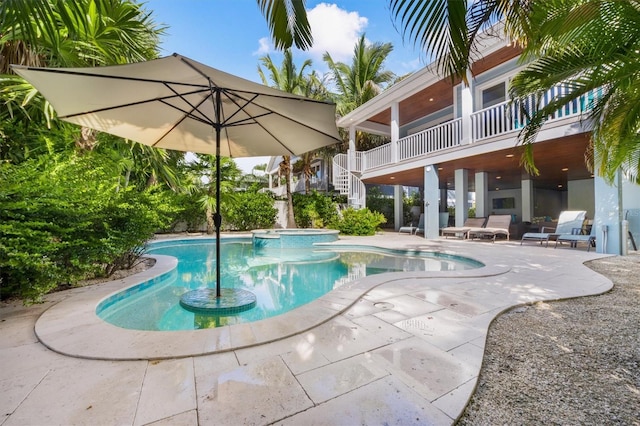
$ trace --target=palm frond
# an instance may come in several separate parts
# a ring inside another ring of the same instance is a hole
[[[304,0],[257,0],[260,9],[267,22],[276,48],[282,50],[291,48],[293,45],[302,50],[306,50],[311,47],[313,40],[310,25],[307,18]]]

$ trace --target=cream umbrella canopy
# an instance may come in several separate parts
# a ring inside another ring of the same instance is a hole
[[[62,120],[136,141],[153,147],[198,153],[215,154],[217,159],[216,234],[216,297],[220,297],[220,163],[220,156],[239,157],[282,155],[298,155],[341,141],[336,127],[335,105],[280,91],[218,70],[178,54],[141,63],[93,68],[44,68],[12,66],[13,70],[33,85],[52,105]]]

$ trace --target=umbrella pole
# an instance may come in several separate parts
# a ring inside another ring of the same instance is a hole
[[[221,266],[220,257],[221,246],[220,237],[220,230],[222,219],[220,212],[220,182],[221,178],[220,161],[220,147],[221,141],[220,130],[220,110],[221,104],[220,93],[217,89],[215,95],[215,106],[216,124],[215,128],[216,132],[216,211],[214,215],[214,221],[216,228],[216,297],[221,298],[221,287],[220,270]]]
[[[216,211],[214,215],[214,221],[216,228],[216,297],[220,298],[221,294],[220,271],[220,252],[221,248],[220,237],[220,230],[222,219],[220,212],[220,157],[218,153],[216,156],[216,169],[217,167],[216,176],[217,181],[216,184],[217,188],[216,193]],[[219,139],[219,134],[216,138]],[[218,150],[219,152],[219,145]]]

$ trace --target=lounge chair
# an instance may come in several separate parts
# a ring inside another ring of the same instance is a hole
[[[406,232],[412,234],[416,233],[417,230],[421,223],[423,224],[424,222],[424,214],[422,213],[419,218],[418,225],[419,226],[413,226],[414,221],[410,226],[404,226],[399,228],[398,232],[401,233]]]
[[[570,247],[577,247],[577,244],[581,242],[587,242],[587,251],[590,251],[590,247],[595,247],[596,234],[595,236],[595,225],[591,226],[591,231],[589,235],[577,234],[563,234],[557,236],[556,241],[555,248],[557,248],[558,244],[562,244],[563,242],[570,243]]]
[[[556,239],[560,235],[571,235],[574,229],[581,229],[583,225],[586,215],[586,211],[564,211],[560,214],[556,228],[547,230],[547,228],[543,227],[540,232],[529,232],[522,235],[521,244],[526,240],[537,241],[541,244],[545,241],[547,246],[550,239]]]
[[[491,237],[494,243],[498,235],[504,235],[508,241],[510,238],[509,227],[511,223],[512,215],[508,214],[509,215],[490,215],[484,227],[472,228],[468,231],[468,238],[473,239],[476,237],[480,238],[487,237]]]
[[[480,218],[467,218],[464,223],[462,227],[446,227],[441,229],[441,235],[446,237],[451,236],[456,236],[461,235],[463,239],[467,239],[469,230],[473,228],[482,228],[486,219],[487,218],[482,217]]]

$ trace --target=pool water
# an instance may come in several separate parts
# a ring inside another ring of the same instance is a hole
[[[215,288],[215,240],[185,240],[152,244],[146,253],[175,256],[178,260],[177,269],[159,278],[137,285],[111,296],[100,303],[97,309],[98,316],[109,323],[123,328],[142,330],[190,330],[216,327],[254,321],[278,315],[310,302],[350,281],[370,275],[387,272],[408,271],[441,271],[477,268],[484,265],[470,259],[433,253],[409,253],[401,251],[374,249],[368,247],[330,248],[255,248],[249,240],[236,239],[221,243],[221,286],[245,289],[256,295],[257,305],[250,310],[228,316],[217,316],[190,312],[179,305],[180,297],[188,291],[206,287]]]

